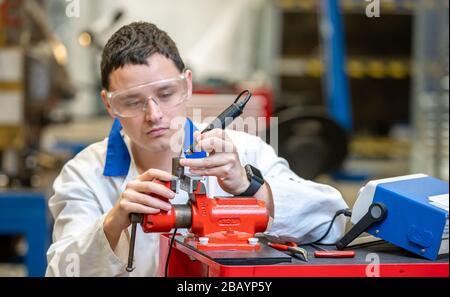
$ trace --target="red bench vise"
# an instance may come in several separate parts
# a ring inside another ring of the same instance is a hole
[[[152,232],[169,232],[174,228],[188,228],[192,236],[186,237],[184,241],[193,243],[196,248],[202,250],[260,250],[259,242],[252,241],[256,233],[266,231],[269,219],[269,214],[264,202],[253,197],[219,197],[211,198],[207,196],[203,181],[203,177],[184,173],[184,168],[179,163],[180,158],[172,158],[172,170],[173,180],[162,183],[176,193],[181,189],[189,194],[189,203],[182,205],[172,205],[171,211],[161,211],[157,214],[129,214],[132,225],[127,271],[132,271],[136,227],[137,223],[141,224],[142,230],[147,233]],[[163,197],[153,196],[162,199]]]

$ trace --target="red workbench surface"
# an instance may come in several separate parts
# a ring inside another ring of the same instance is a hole
[[[369,276],[392,277],[449,277],[449,259],[447,254],[434,261],[427,260],[385,242],[369,246],[353,248],[357,255],[353,258],[332,259],[328,258],[314,258],[313,254],[316,248],[311,246],[303,246],[308,250],[309,258],[308,262],[301,261],[267,247],[263,239],[261,243],[265,250],[270,249],[270,257],[261,256],[261,252],[229,251],[199,251],[189,244],[184,243],[184,237],[176,235],[170,258],[168,276],[179,277],[364,277]],[[164,276],[164,267],[170,241],[170,234],[162,234],[160,244],[160,264],[159,275]]]

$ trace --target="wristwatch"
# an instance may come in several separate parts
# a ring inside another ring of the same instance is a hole
[[[264,183],[264,180],[260,171],[256,168],[249,164],[248,164],[243,168],[245,168],[246,174],[248,179],[250,183],[249,187],[242,193],[236,196],[248,197],[252,197],[260,188]]]

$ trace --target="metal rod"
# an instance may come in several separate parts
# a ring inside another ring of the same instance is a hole
[[[126,269],[127,272],[132,272],[135,268],[133,267],[134,253],[135,242],[136,234],[136,230],[137,224],[138,223],[134,222],[132,224],[131,234],[129,251],[128,262]]]

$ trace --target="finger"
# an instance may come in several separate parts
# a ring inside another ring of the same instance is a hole
[[[233,159],[233,155],[230,154],[230,156],[226,154],[214,154],[204,158],[192,159],[184,159],[180,160],[180,165],[190,167],[190,170],[195,169],[211,168],[216,167],[222,166],[228,164]]]
[[[218,137],[216,138],[226,139],[226,134],[225,130],[216,128],[214,129],[204,133],[200,134],[198,141],[212,137]]]
[[[214,137],[206,138],[201,140],[197,143],[196,148],[199,150],[205,151],[209,153],[213,152],[216,153],[226,152],[227,153],[231,153],[235,152],[235,148],[233,143],[229,141],[213,136]]]
[[[125,201],[125,200],[120,202],[121,208],[125,210],[128,213],[132,213],[151,214],[156,214],[160,212],[161,210],[157,208],[150,207],[142,204],[136,203],[129,201]]]
[[[168,172],[157,169],[151,168],[153,169],[150,169],[138,176],[137,179],[143,181],[150,181],[154,179],[158,179],[164,181],[169,181],[172,179],[172,175],[169,173]]]
[[[204,176],[215,176],[223,179],[227,177],[229,173],[228,166],[222,166],[218,167],[209,168],[199,169],[191,169],[190,171],[192,174]]]
[[[134,181],[129,183],[128,182],[127,188],[133,189],[134,191],[142,193],[159,195],[167,199],[172,199],[176,196],[174,192],[163,185],[156,182],[142,181]]]
[[[168,211],[172,208],[172,205],[169,203],[160,199],[156,198],[146,194],[141,193],[134,191],[128,191],[123,195],[123,199],[127,201],[147,206],[153,208],[158,209],[162,209]]]

